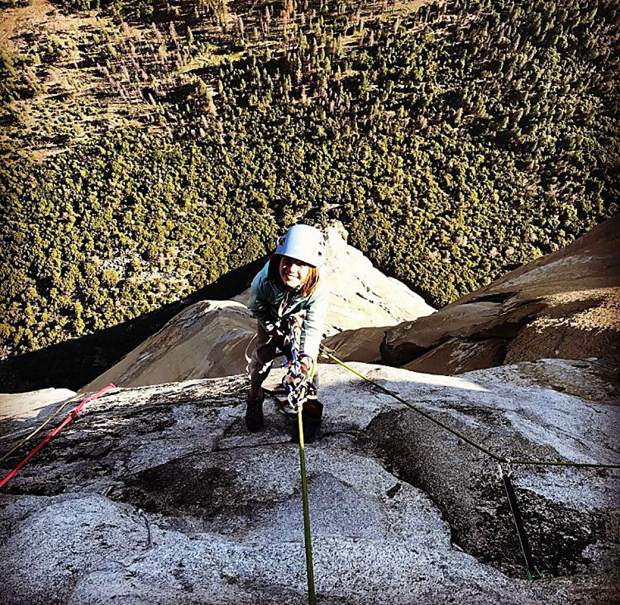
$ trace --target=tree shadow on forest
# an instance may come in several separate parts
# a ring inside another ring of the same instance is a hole
[[[265,262],[264,257],[225,274],[215,281],[187,297],[165,305],[153,311],[98,332],[35,351],[0,361],[0,393],[20,392],[51,387],[61,387],[77,390],[111,367],[138,345],[160,329],[173,317],[189,305],[205,299],[226,300],[236,296],[249,287],[252,279]]]

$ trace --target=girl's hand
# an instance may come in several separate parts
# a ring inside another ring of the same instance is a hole
[[[295,387],[301,383],[307,381],[310,376],[312,368],[312,361],[310,357],[306,355],[301,358],[298,366],[299,370],[299,373],[294,373],[291,362],[289,360],[289,367],[288,372],[285,378],[285,382]]]
[[[300,368],[303,375],[307,378],[309,377],[314,365],[313,359],[308,354],[302,354],[300,360]]]

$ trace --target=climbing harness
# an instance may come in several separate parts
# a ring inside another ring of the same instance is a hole
[[[269,333],[268,338],[265,345],[272,341],[278,336],[282,338],[285,348],[290,342],[290,332],[291,326],[294,326],[296,335],[299,336],[302,318],[305,317],[303,310],[295,310],[295,305],[289,308],[289,294],[287,293],[281,301],[276,314],[279,319],[275,323],[273,332]],[[250,353],[253,344],[259,335],[255,332],[252,337],[247,343],[244,351],[244,355],[246,363],[246,373],[250,378],[251,372],[252,355]],[[266,368],[271,366],[272,360],[263,366]],[[288,325],[289,334],[286,333]]]
[[[371,384],[379,390],[390,396],[422,416],[494,460],[499,466],[499,476],[503,483],[509,503],[513,522],[517,533],[522,554],[529,579],[533,581],[535,573],[539,578],[543,576],[534,565],[530,548],[511,478],[513,472],[504,468],[513,465],[527,466],[568,467],[577,468],[620,469],[620,464],[586,463],[581,463],[570,461],[519,459],[513,460],[499,455],[471,439],[461,432],[452,428],[400,396],[395,392],[377,383],[338,358],[331,349],[321,344],[321,352],[327,357],[356,376]]]
[[[63,422],[49,432],[39,444],[11,471],[0,481],[0,488],[4,487],[41,449],[55,437],[69,424],[70,424],[88,403],[96,399],[112,388],[116,388],[114,384],[110,383],[95,393],[84,398],[66,417]],[[10,452],[5,455],[3,459],[15,450],[14,447]]]

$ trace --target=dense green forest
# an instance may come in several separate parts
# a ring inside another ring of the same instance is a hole
[[[524,5],[507,0],[360,3],[348,0],[286,0],[282,2],[62,0],[52,6],[66,28],[23,31],[2,49],[0,136],[2,199],[0,290],[0,358],[33,350],[114,325],[189,295],[224,274],[268,252],[284,226],[298,220],[320,223],[339,218],[350,231],[350,240],[384,270],[441,306],[484,284],[513,267],[561,247],[618,210],[619,189],[618,84],[618,3],[613,0],[535,0]]]

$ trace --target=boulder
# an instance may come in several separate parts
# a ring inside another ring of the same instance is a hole
[[[547,296],[548,308],[537,317],[525,324],[507,345],[505,363],[534,360],[545,356],[576,359],[595,357],[599,358],[620,352],[620,288],[602,288],[585,291],[568,292]]]
[[[386,332],[390,326],[384,326],[382,327],[364,327],[356,329],[346,330],[325,338],[322,344],[331,352],[343,361],[358,361],[368,363],[376,362],[380,361],[380,347]],[[326,356],[324,361],[330,361]]]
[[[406,369],[434,373],[460,374],[467,370],[481,369],[500,365],[505,356],[505,340],[497,338],[493,338],[476,341],[458,338],[453,338],[431,349],[402,367]]]
[[[334,365],[321,366],[321,399],[327,410],[320,439],[306,448],[316,584],[320,604],[420,603],[590,603],[611,602],[620,596],[615,562],[618,554],[618,470],[513,466],[513,481],[536,565],[546,578],[534,584],[526,580],[506,498],[493,460],[382,390],[390,389],[415,408],[457,430],[499,456],[618,464],[617,438],[620,408],[597,400],[611,389],[599,363],[544,360],[449,377],[359,363],[352,366],[375,382],[371,384]],[[248,435],[243,422],[246,381],[243,375],[110,391],[95,401],[6,486],[0,516],[0,570],[5,600],[16,605],[55,602],[75,605],[119,601],[126,603],[302,603],[307,601],[298,448],[290,442],[288,421],[267,401],[265,431]],[[553,389],[566,373],[575,389],[589,381],[593,387],[578,395]],[[0,477],[21,458],[16,455],[0,463]],[[281,370],[272,372],[270,386],[279,382]],[[34,420],[24,419],[22,429],[32,428]]]
[[[459,373],[499,364],[556,357],[578,359],[613,356],[620,353],[620,215],[595,227],[592,231],[560,250],[516,269],[490,285],[464,297],[433,314],[389,329],[381,346],[382,359],[391,364],[421,371],[443,373]],[[470,350],[475,351],[471,357],[466,354]]]

